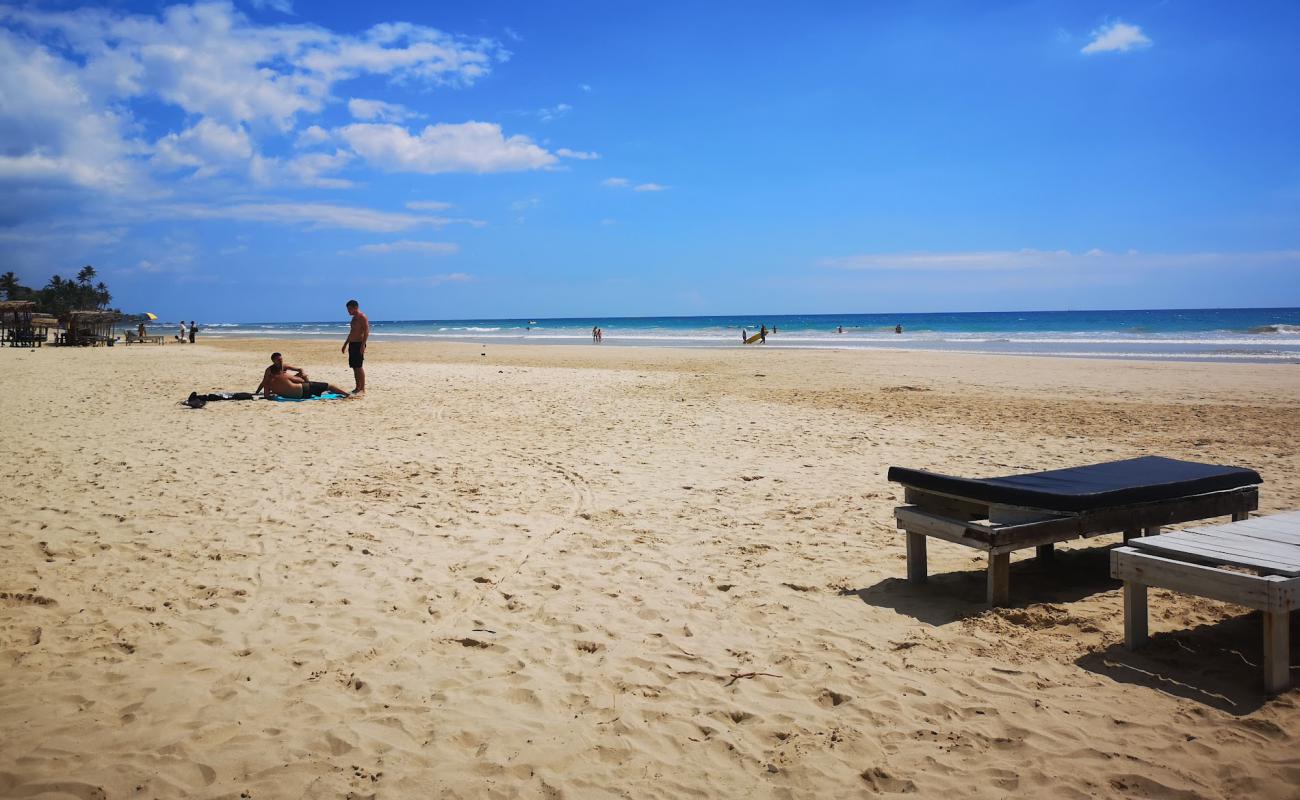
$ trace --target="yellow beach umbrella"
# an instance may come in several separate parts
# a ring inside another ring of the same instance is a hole
[[[157,315],[151,312],[144,312],[145,317],[152,321],[156,321],[159,317]]]

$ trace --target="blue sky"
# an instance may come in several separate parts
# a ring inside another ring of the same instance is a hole
[[[375,319],[1300,305],[1300,50],[1294,43],[1300,4],[1187,2],[845,3],[311,3],[237,2],[0,5],[0,266],[34,285],[93,263],[123,308],[209,321],[316,320],[340,317],[344,300],[356,296]]]

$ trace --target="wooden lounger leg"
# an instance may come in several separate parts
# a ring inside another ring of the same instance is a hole
[[[1289,642],[1289,612],[1263,612],[1264,653],[1263,660],[1265,688],[1269,693],[1277,693],[1286,689],[1290,683]]]
[[[1036,546],[1036,559],[1043,561],[1049,561],[1053,559],[1054,555],[1054,544],[1048,542],[1048,544]]]
[[[1130,528],[1123,531],[1123,541],[1127,544],[1131,539],[1140,537],[1142,534],[1142,528]]]
[[[1147,585],[1133,581],[1124,581],[1124,618],[1125,644],[1128,649],[1132,650],[1144,644],[1148,638],[1148,624]]]
[[[1232,521],[1243,521],[1249,519],[1249,511],[1239,511],[1237,512],[1233,512],[1231,516]]]
[[[907,567],[907,576],[910,583],[924,583],[927,579],[927,551],[926,535],[908,531],[906,535]]]
[[[1143,529],[1143,536],[1156,536],[1161,534],[1162,526],[1149,526]]]
[[[996,606],[1005,605],[1009,598],[1009,575],[1010,553],[990,553],[988,564],[988,579],[987,600],[990,605]]]

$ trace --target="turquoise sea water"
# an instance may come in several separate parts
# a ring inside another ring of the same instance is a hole
[[[376,341],[421,339],[490,344],[590,344],[593,325],[604,330],[603,346],[741,347],[741,330],[753,333],[764,323],[770,331],[765,347],[816,349],[915,349],[1092,357],[1300,363],[1300,308],[1269,309],[1226,309],[880,314],[767,315],[607,318],[431,320],[390,321],[372,318],[372,335]],[[345,337],[348,318],[310,323],[200,323],[200,336],[294,338]]]

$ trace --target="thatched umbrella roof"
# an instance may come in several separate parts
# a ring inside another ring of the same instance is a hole
[[[34,309],[36,302],[28,300],[8,300],[4,301],[0,301],[0,312],[9,311],[26,311]]]

